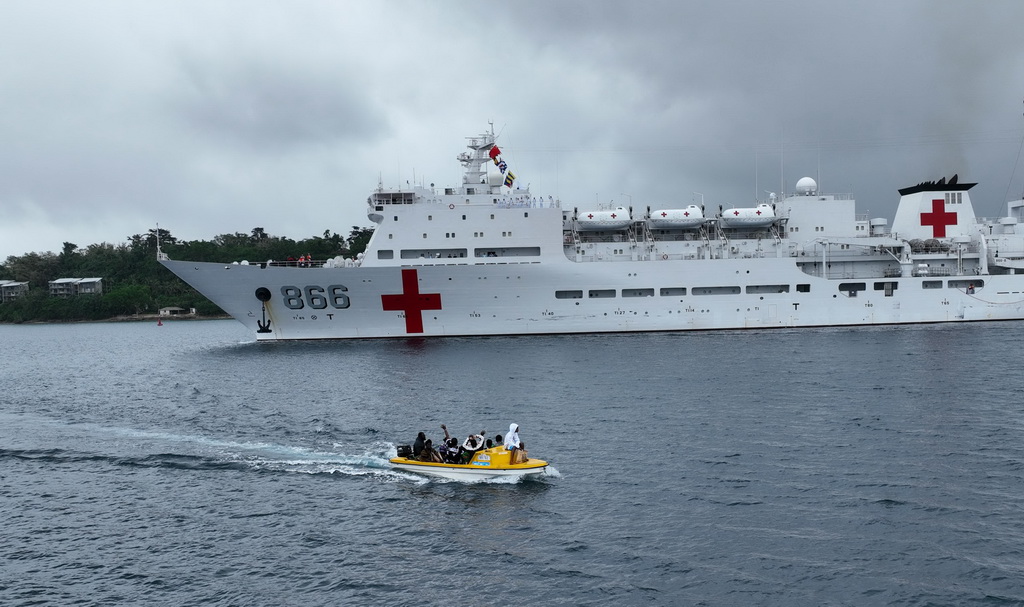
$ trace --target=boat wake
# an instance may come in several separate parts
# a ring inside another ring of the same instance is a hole
[[[425,481],[420,476],[393,469],[388,459],[396,452],[393,444],[382,442],[365,445],[360,452],[346,453],[343,445],[335,444],[331,451],[267,442],[249,442],[131,428],[72,423],[48,419],[22,419],[11,422],[29,423],[37,431],[30,445],[11,444],[0,450],[0,460],[9,458],[55,464],[82,463],[133,468],[162,468],[198,471],[221,471],[228,470],[264,473],[291,473],[315,475],[339,475],[349,477],[374,477],[386,480]]]
[[[335,444],[336,451],[322,451],[299,446],[260,442],[247,442],[213,439],[206,437],[169,435],[161,433],[134,432],[143,435],[152,434],[157,439],[196,444],[203,453],[183,457],[173,454],[160,454],[147,456],[131,463],[135,465],[147,465],[204,469],[230,469],[266,473],[291,473],[315,475],[338,475],[350,477],[375,477],[390,480],[421,480],[416,476],[392,469],[388,460],[389,452],[395,450],[392,445],[385,443],[375,443],[368,446],[360,453],[344,453],[342,445]]]

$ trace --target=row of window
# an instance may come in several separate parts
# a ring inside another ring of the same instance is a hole
[[[694,296],[715,295],[762,294],[790,293],[790,285],[785,284],[777,285],[750,285],[743,288],[737,286],[689,287],[689,294]],[[684,296],[688,294],[687,287],[664,287],[659,289],[651,288],[635,288],[621,289],[621,298],[665,296]],[[555,292],[556,299],[583,299],[585,293],[587,298],[597,299],[606,298],[615,298],[617,293],[616,289],[592,289],[588,290],[577,289],[573,290],[559,290]],[[972,295],[978,288],[984,287],[984,281],[979,280],[957,279],[946,282],[947,288],[960,290]],[[846,282],[838,284],[838,291],[851,297],[856,297],[859,292],[868,290],[868,282]],[[885,297],[892,296],[898,287],[898,281],[878,281],[871,284],[872,290],[884,292]],[[943,280],[922,282],[923,289],[943,288]],[[810,284],[796,284],[795,291],[799,293],[810,293]]]
[[[465,248],[426,248],[422,249],[404,249],[400,251],[400,259],[451,259],[466,258],[470,252]],[[474,248],[473,257],[540,257],[540,247],[490,247],[488,248]],[[393,250],[382,249],[377,252],[378,259],[387,260],[394,259],[396,254]]]
[[[855,231],[866,231],[867,226],[859,224],[855,226]],[[814,229],[815,232],[822,232],[826,231],[826,227],[822,226],[815,226]],[[790,233],[799,232],[799,226],[790,226],[789,229]]]
[[[502,239],[511,239],[512,235],[512,230],[502,231]],[[454,239],[456,233],[454,232],[444,232],[445,239]],[[480,231],[475,231],[473,234],[474,239],[482,239],[484,233]],[[389,241],[394,240],[394,234],[389,233],[387,236]],[[428,238],[427,232],[423,232],[424,239]]]
[[[867,231],[867,225],[855,225],[855,231]],[[800,231],[800,225],[790,225],[790,231],[793,232]],[[822,225],[814,225],[814,231],[825,231],[825,227]]]
[[[393,219],[395,222],[399,221],[399,216],[394,214]],[[529,212],[524,210],[523,217],[529,217]],[[495,214],[491,213],[489,217],[491,220],[495,220]],[[463,214],[461,216],[461,220],[467,220],[467,215]],[[427,220],[432,222],[433,216],[428,214]],[[377,208],[378,211],[383,211],[383,208]]]
[[[621,290],[621,297],[625,298],[642,297],[654,297],[656,293],[660,296],[685,296],[688,292],[687,287],[664,287],[659,289],[649,288],[629,288]],[[738,286],[715,286],[711,287],[694,287],[689,289],[689,294],[696,296],[709,295],[730,295],[739,294],[744,291]],[[747,294],[772,293],[789,293],[790,285],[748,285],[745,290]],[[614,289],[591,289],[586,291],[586,297],[591,298],[614,298],[618,292]],[[555,292],[556,299],[583,299],[585,290],[578,290],[559,290]],[[800,284],[795,287],[798,292],[810,292],[810,284]]]

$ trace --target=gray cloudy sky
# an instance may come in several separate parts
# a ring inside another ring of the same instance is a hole
[[[381,178],[386,186],[414,180],[450,186],[461,178],[455,155],[493,119],[509,167],[537,194],[557,196],[569,207],[614,201],[636,207],[689,204],[700,191],[709,207],[749,204],[763,190],[791,189],[801,175],[819,176],[823,191],[855,193],[861,212],[892,219],[898,188],[958,172],[962,181],[979,181],[972,193],[979,214],[995,216],[1024,191],[1024,167],[1017,162],[1024,131],[1024,3],[1019,0],[693,1],[330,1],[0,1],[0,259],[29,252],[60,251],[63,242],[118,244],[159,224],[180,239],[195,240],[262,227],[272,234],[297,239],[366,225],[365,198]]]

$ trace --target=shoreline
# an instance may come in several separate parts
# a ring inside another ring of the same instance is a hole
[[[159,321],[174,322],[199,320],[203,321],[212,320],[232,320],[231,315],[189,315],[161,316],[157,314],[139,314],[141,315],[119,316],[103,319],[55,320],[35,320],[20,322],[6,322],[0,321],[0,325],[40,325],[63,324],[100,323],[139,322],[148,322]]]

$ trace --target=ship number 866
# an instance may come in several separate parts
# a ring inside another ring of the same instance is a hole
[[[347,288],[342,285],[331,285],[325,288],[320,286],[310,285],[303,288],[292,286],[281,286],[281,293],[285,306],[293,310],[300,310],[307,306],[315,310],[325,309],[329,306],[336,309],[347,309],[350,305],[350,300],[347,294]]]

